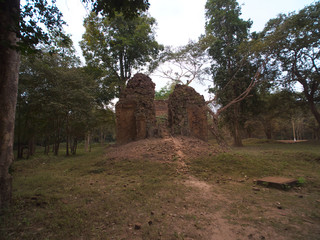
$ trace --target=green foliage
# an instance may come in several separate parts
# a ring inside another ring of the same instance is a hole
[[[70,37],[65,34],[63,30],[63,25],[67,23],[62,19],[62,14],[56,6],[55,4],[55,0],[50,1],[42,0],[28,0],[23,2],[24,5],[21,6],[21,10],[19,22],[19,30],[17,31],[19,39],[18,46],[19,46],[19,50],[25,53],[28,52],[33,51],[37,48],[39,44],[44,44],[50,47],[53,52],[55,50],[60,47],[58,45],[57,47],[55,39],[60,38],[64,44],[68,44],[71,42]]]
[[[280,70],[278,79],[283,86],[294,88],[296,83],[300,83],[303,88],[303,92],[311,110],[320,127],[320,114],[317,106],[320,102],[319,60],[320,48],[320,44],[319,40],[320,36],[319,28],[320,2],[316,2],[308,6],[296,13],[292,13],[288,15],[281,14],[276,18],[270,20],[261,34],[261,41],[260,46],[263,52],[269,59],[270,64],[277,65]]]
[[[284,89],[271,93],[269,91],[259,92],[257,105],[259,106],[257,113],[246,122],[246,129],[254,134],[259,132],[259,125],[266,136],[269,139],[293,139],[293,131],[295,131],[298,139],[312,139],[314,124],[308,122],[311,116],[303,99],[303,94],[289,91]],[[293,126],[297,129],[292,129]]]
[[[27,145],[31,140],[49,147],[50,144],[55,144],[55,153],[58,153],[60,141],[67,141],[69,144],[74,154],[79,140],[83,139],[86,132],[91,131],[96,128],[100,129],[107,128],[112,132],[114,125],[113,113],[109,110],[97,109],[96,91],[99,87],[91,76],[87,74],[88,70],[78,67],[78,60],[74,56],[72,50],[67,55],[68,49],[61,50],[62,54],[52,54],[45,53],[27,56],[23,56],[20,71],[20,79],[16,119],[16,141],[18,145],[18,157],[21,157],[21,147]]]
[[[304,177],[299,177],[297,180],[297,184],[301,186],[302,185],[306,183],[306,181]]]
[[[218,68],[221,64],[227,68],[230,68],[231,61],[232,57],[235,60],[238,56],[237,52],[238,48],[243,41],[247,39],[250,27],[252,23],[249,21],[245,21],[239,18],[241,14],[241,10],[239,4],[234,0],[208,0],[206,4],[206,33],[215,37],[215,41],[212,45],[210,51],[210,55],[218,62]],[[238,62],[233,62],[233,65],[237,63]]]
[[[92,3],[93,11],[97,13],[101,13],[108,16],[112,18],[115,17],[116,13],[118,12],[122,13],[126,18],[132,18],[137,16],[144,12],[148,9],[150,4],[148,0],[137,0],[133,1],[127,0],[120,0],[122,1],[116,0],[82,0],[82,2],[87,3]]]
[[[163,87],[158,91],[155,92],[155,100],[163,100],[168,99],[170,94],[173,92],[175,85],[176,84],[169,84],[169,83]]]
[[[162,46],[155,41],[154,31],[155,19],[145,15],[126,20],[122,14],[118,14],[112,19],[100,17],[92,13],[85,19],[84,24],[86,31],[81,42],[81,47],[88,66],[97,68],[102,71],[103,85],[109,88],[109,92],[116,93],[125,86],[126,81],[131,77],[133,70],[142,71],[157,55]]]
[[[251,21],[245,21],[240,18],[241,13],[239,4],[234,0],[208,0],[206,4],[206,36],[212,36],[212,41],[209,48],[209,54],[213,61],[211,68],[214,86],[211,90],[216,96],[217,104],[223,107],[227,105],[233,100],[242,94],[248,87],[258,68],[256,63],[250,61],[247,55],[243,53],[241,47],[248,42],[249,34],[249,30],[251,25]],[[234,138],[234,145],[242,146],[240,134],[240,131],[243,126],[244,122],[248,116],[247,112],[253,109],[254,103],[254,98],[234,104],[229,108],[222,112],[224,121],[228,126],[231,131]]]

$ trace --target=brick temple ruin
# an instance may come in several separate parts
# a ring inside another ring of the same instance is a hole
[[[207,121],[206,106],[205,102],[204,97],[195,91],[192,87],[184,85],[177,84],[173,92],[169,97],[168,104],[168,126],[172,135],[180,135],[194,137],[198,138],[207,142],[208,138],[208,130]]]
[[[193,137],[206,141],[208,137],[206,108],[204,97],[198,93],[191,87],[183,85],[176,85],[174,92],[170,95],[168,100],[154,100],[155,90],[155,85],[149,77],[143,74],[139,73],[128,81],[127,86],[122,92],[116,107],[116,122],[117,144],[123,144],[137,140],[154,137],[164,137],[169,135],[163,132],[167,132],[171,135],[181,135]],[[156,117],[162,121],[160,123],[156,121]]]
[[[149,77],[143,74],[138,73],[132,78],[128,81],[127,86],[122,92],[119,99],[118,103],[116,105],[116,127],[117,143],[120,144],[129,143],[127,142],[148,138],[154,136],[156,123],[154,103],[155,85]]]

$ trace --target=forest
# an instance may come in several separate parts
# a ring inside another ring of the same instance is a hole
[[[13,159],[28,158],[35,154],[37,148],[43,149],[43,155],[58,155],[63,146],[65,156],[76,155],[79,144],[89,152],[93,143],[105,144],[116,140],[115,125],[114,99],[118,98],[133,74],[139,72],[149,74],[156,72],[169,81],[167,86],[156,92],[156,99],[166,99],[176,84],[188,85],[192,82],[203,82],[211,86],[208,90],[214,97],[208,101],[208,122],[214,133],[211,137],[234,146],[243,146],[243,140],[250,138],[281,140],[320,140],[320,2],[318,1],[296,12],[288,14],[279,14],[275,19],[270,19],[262,32],[251,32],[252,21],[241,19],[241,7],[236,0],[207,0],[205,7],[205,34],[183,46],[175,48],[164,46],[156,41],[156,19],[148,14],[149,1],[122,1],[83,0],[90,12],[84,21],[85,32],[80,44],[85,63],[77,56],[69,34],[63,30],[64,20],[54,1],[31,0],[19,8],[20,1],[1,1],[0,22],[1,46],[0,50],[1,66],[0,114],[1,166],[1,207],[11,198],[11,178],[9,170]],[[172,69],[165,71],[158,70],[163,64],[170,65]]]
[[[85,31],[81,45],[86,62],[84,66],[75,54],[72,43],[66,32],[63,36],[53,36],[49,46],[38,44],[34,49],[23,53],[21,59],[15,129],[15,144],[19,158],[24,157],[24,150],[27,155],[33,155],[36,144],[44,147],[45,154],[51,152],[58,154],[61,141],[66,143],[66,155],[76,153],[77,143],[83,141],[87,149],[91,141],[111,141],[115,139],[114,111],[110,103],[118,96],[133,72],[143,72],[150,73],[165,63],[177,65],[185,71],[178,73],[175,69],[159,72],[169,80],[168,86],[156,93],[156,98],[163,99],[168,96],[176,83],[189,85],[193,81],[207,81],[213,86],[209,90],[216,97],[209,103],[216,112],[246,92],[245,97],[235,101],[229,108],[219,114],[217,124],[224,134],[234,139],[234,145],[241,146],[243,138],[292,139],[319,139],[319,53],[318,49],[319,41],[318,4],[307,7],[299,12],[287,15],[280,15],[275,19],[270,20],[261,33],[249,32],[252,22],[241,19],[241,9],[234,0],[227,4],[219,1],[208,1],[206,5],[206,36],[200,36],[198,41],[173,49],[157,43],[155,39],[155,19],[145,13],[133,18],[125,18],[122,13],[117,13],[112,17],[102,17],[93,12],[84,21]]]

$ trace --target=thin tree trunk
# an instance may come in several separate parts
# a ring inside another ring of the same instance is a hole
[[[222,149],[223,151],[227,151],[229,148],[228,144],[227,143],[223,137],[220,130],[218,126],[218,114],[216,114],[207,106],[208,113],[211,115],[213,123],[212,121],[212,123],[209,127],[210,132],[213,134],[217,141],[217,142]]]
[[[310,107],[311,111],[315,118],[318,124],[318,125],[320,129],[320,114],[317,108],[315,102],[314,104],[314,99],[310,97],[306,96],[307,97],[307,101]]]
[[[265,134],[268,140],[272,139],[272,126],[271,121],[267,120],[263,120],[262,122]]]
[[[54,149],[54,155],[56,155],[57,156],[59,151],[60,143],[60,134],[61,130],[60,125],[60,120],[58,117],[57,125],[57,129],[55,134],[56,134],[55,138]]]
[[[66,156],[69,156],[69,137],[67,134],[66,139]],[[71,140],[70,139],[70,141],[71,141]]]
[[[85,149],[85,152],[88,152],[88,132],[85,136],[85,147],[84,145]]]
[[[30,156],[34,155],[36,147],[35,138],[34,134],[29,140],[28,143],[29,152],[29,156]]]
[[[90,152],[91,150],[91,145],[90,141],[91,137],[91,132],[89,131],[86,136],[85,139],[85,152]],[[89,148],[90,145],[90,150]]]
[[[229,147],[222,135],[219,129],[218,130],[218,126],[216,122],[213,122],[211,126],[209,126],[209,129],[212,134],[213,134],[217,141],[217,142],[223,151],[227,151],[229,148]]]
[[[46,137],[44,145],[45,145],[44,148],[44,154],[47,155],[49,154],[50,148],[50,141],[49,137]]]
[[[77,138],[74,138],[73,142],[72,153],[74,156],[76,154],[77,146]]]
[[[20,58],[18,52],[14,47],[17,41],[17,37],[14,30],[17,29],[18,25],[20,2],[19,0],[2,0],[0,3],[0,210],[10,203],[12,191],[12,177],[9,173],[9,169],[12,163],[14,157],[13,150],[14,134],[15,114],[17,98],[18,80]]]
[[[59,152],[60,143],[60,139],[59,136],[58,136],[55,141],[54,146],[54,155],[56,155],[57,156]]]
[[[291,121],[292,125],[293,135],[293,140],[296,141],[296,137],[295,124],[293,118]]]
[[[234,119],[233,120],[233,130],[232,132],[234,140],[234,146],[239,147],[243,147],[242,140],[240,132],[239,118],[239,105],[238,103],[233,106],[234,110],[234,116],[233,114]]]
[[[102,147],[104,143],[104,136],[103,129],[104,128],[100,127],[100,143]]]
[[[318,125],[320,129],[320,112],[319,112],[315,103],[315,95],[319,87],[319,83],[316,82],[315,81],[309,89],[309,84],[308,84],[306,79],[302,77],[302,76],[299,71],[295,70],[294,73],[303,87],[303,91],[309,105],[310,109],[316,120],[318,124]],[[309,91],[310,88],[310,93]]]
[[[66,122],[66,156],[69,156],[69,138],[71,142],[71,138],[69,136],[69,128],[68,123],[69,123],[68,119],[68,115],[67,113]]]

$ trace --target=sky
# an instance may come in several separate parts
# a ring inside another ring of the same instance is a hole
[[[157,20],[156,39],[160,44],[174,46],[181,46],[186,44],[190,40],[197,40],[200,35],[204,34],[205,22],[205,6],[206,0],[149,0],[150,4],[149,14]],[[315,2],[314,0],[237,0],[241,7],[242,13],[241,18],[245,20],[251,19],[253,23],[251,31],[262,31],[268,20],[274,18],[281,13],[287,13],[299,10]],[[81,50],[78,43],[81,39],[84,32],[83,19],[87,15],[88,11],[80,0],[57,0],[57,5],[64,15],[64,19],[68,25],[65,29],[67,33],[71,34],[76,49],[79,55],[81,55]],[[156,89],[158,90],[165,85],[165,81],[156,80]],[[198,91],[203,93],[207,87],[196,85]]]

